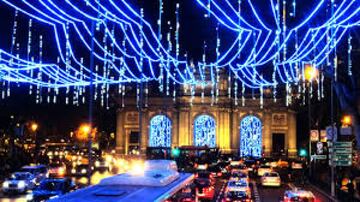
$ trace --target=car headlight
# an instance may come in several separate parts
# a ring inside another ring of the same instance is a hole
[[[28,194],[27,196],[26,194],[26,200],[28,201],[32,201],[33,199],[33,195],[32,194]]]
[[[77,170],[73,169],[72,168],[71,173],[75,174],[73,173],[76,173],[76,171]]]
[[[9,187],[9,183],[10,182],[6,181],[3,183],[3,188],[8,188]]]
[[[81,172],[81,173],[85,174],[83,173],[86,173],[86,169],[82,169]]]
[[[18,186],[20,189],[25,187],[25,182],[23,181],[19,181]]]

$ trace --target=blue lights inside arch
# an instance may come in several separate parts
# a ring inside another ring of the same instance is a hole
[[[154,147],[171,147],[171,133],[172,125],[171,121],[167,116],[163,115],[155,115],[150,121],[150,129],[149,146]]]
[[[244,156],[261,157],[262,151],[262,123],[260,119],[254,116],[250,115],[244,117],[241,122],[240,125],[240,156]]]
[[[216,123],[214,118],[208,115],[199,115],[194,121],[194,145],[197,146],[204,146],[206,145],[210,147],[215,147],[216,145]]]

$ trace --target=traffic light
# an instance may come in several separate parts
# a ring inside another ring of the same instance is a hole
[[[303,148],[301,150],[300,148],[299,155],[301,157],[306,157],[307,155],[307,150]]]
[[[172,155],[175,159],[176,158],[180,156],[180,149],[175,147],[175,148],[172,149]]]

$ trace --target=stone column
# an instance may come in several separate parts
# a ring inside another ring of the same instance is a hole
[[[272,124],[271,117],[271,113],[268,111],[267,110],[264,114],[263,123],[263,144],[265,147],[265,152],[264,150],[265,156],[270,156],[272,149],[272,133],[271,128]]]
[[[145,154],[147,146],[148,146],[149,138],[149,112],[147,110],[143,110],[142,115],[142,119],[140,123],[142,124],[142,133],[140,137],[140,143],[141,153]]]
[[[179,130],[179,146],[185,145],[189,145],[191,144],[190,139],[190,137],[192,133],[189,129],[191,127],[190,118],[190,113],[187,109],[185,112],[185,110],[179,112],[179,122],[178,126]]]
[[[124,122],[125,116],[125,112],[121,110],[118,110],[117,112],[116,129],[116,149],[117,153],[121,154],[125,154],[125,136],[126,136],[124,127],[125,125],[125,120]]]
[[[290,157],[294,157],[297,155],[296,130],[296,114],[293,112],[289,112],[288,115],[288,152]]]
[[[239,152],[240,146],[240,137],[239,128],[240,124],[239,113],[236,109],[236,111],[233,111],[230,116],[231,116],[232,122],[232,126],[231,143],[231,151],[237,153]]]

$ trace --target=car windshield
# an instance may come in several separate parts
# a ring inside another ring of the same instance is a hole
[[[43,190],[53,191],[60,190],[61,188],[62,182],[58,181],[45,181],[41,183],[38,189]]]
[[[267,177],[278,177],[279,176],[278,173],[265,173],[264,176]]]
[[[246,192],[242,191],[229,191],[228,194],[229,197],[244,198],[246,198]]]
[[[233,177],[235,177],[244,178],[248,176],[244,173],[240,172],[235,172],[234,174],[233,172]]]
[[[210,173],[198,173],[198,178],[209,178]]]
[[[48,166],[51,168],[55,168],[60,167],[63,165],[56,163],[52,163]]]
[[[35,169],[27,168],[23,168],[22,167],[21,172],[28,172],[33,174],[37,171]]]
[[[10,179],[13,180],[26,180],[28,177],[28,175],[24,173],[15,173],[15,175],[14,173]]]
[[[247,186],[247,183],[245,181],[241,180],[239,181],[231,181],[229,182],[229,186],[232,186],[243,187]]]

